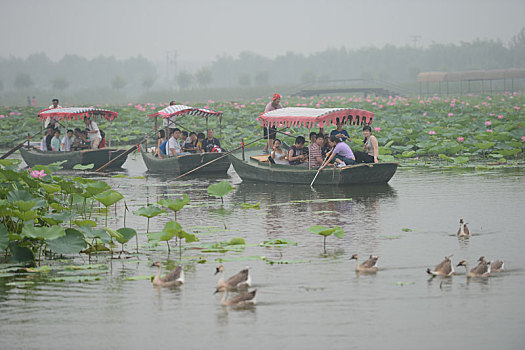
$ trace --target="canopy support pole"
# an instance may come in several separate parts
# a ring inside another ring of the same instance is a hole
[[[308,169],[311,170],[311,151],[310,153],[311,147],[310,148],[311,144],[311,140],[309,140],[309,153],[308,151],[309,156],[309,160]],[[311,128],[308,129],[310,135],[311,132]]]

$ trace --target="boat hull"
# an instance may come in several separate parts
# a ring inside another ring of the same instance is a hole
[[[224,155],[224,153],[199,153],[183,155],[178,157],[164,158],[160,159],[156,157],[151,153],[146,152],[144,146],[141,146],[141,153],[145,164],[149,172],[157,174],[163,174],[180,175],[188,172],[204,164],[220,157]],[[230,161],[228,157],[224,157],[194,172],[193,174],[225,174],[228,170],[230,166]]]
[[[249,181],[273,183],[306,184],[310,184],[317,173],[317,169],[310,169],[306,166],[281,165],[265,163],[249,158],[256,154],[260,154],[260,150],[248,149],[244,151],[246,160],[242,161],[242,151],[240,151],[230,154],[230,160],[236,172],[243,181]],[[397,170],[398,163],[377,163],[375,164],[360,164],[349,166],[343,168],[327,167],[320,171],[315,181],[315,185],[348,185],[386,183],[390,180]]]
[[[72,169],[76,164],[84,165],[95,164],[93,169],[97,169],[104,165],[121,154],[126,150],[121,150],[105,148],[94,150],[88,150],[65,152],[45,152],[35,149],[31,149],[21,148],[20,151],[22,157],[26,164],[30,167],[37,165],[48,165],[55,162],[66,161],[66,162],[62,164],[63,169]],[[109,166],[108,169],[116,169],[121,168],[128,156],[123,156]]]

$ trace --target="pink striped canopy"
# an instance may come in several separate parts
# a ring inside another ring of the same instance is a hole
[[[74,118],[75,120],[82,119],[85,117],[97,117],[104,118],[109,121],[111,121],[118,117],[118,113],[108,110],[91,107],[66,107],[64,108],[59,108],[47,109],[41,110],[38,114],[41,120],[51,117],[55,120],[60,120],[67,119],[68,121]]]
[[[157,116],[161,116],[165,119],[171,117],[185,114],[197,116],[210,117],[221,117],[223,113],[203,108],[198,108],[182,105],[172,105],[174,106],[169,106],[149,116],[153,117]]]
[[[372,124],[374,113],[365,110],[344,108],[316,108],[294,107],[287,107],[263,113],[258,117],[261,122],[261,126],[265,127],[280,126],[293,127],[320,128],[331,125],[335,125],[337,120],[341,120],[343,124],[364,125],[368,125]]]

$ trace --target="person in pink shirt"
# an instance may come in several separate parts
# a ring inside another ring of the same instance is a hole
[[[265,146],[263,152],[267,154],[269,149],[273,149],[273,143],[276,137],[276,128],[274,127],[268,127],[270,128],[263,127],[264,137],[264,138],[268,140],[268,141]],[[277,93],[276,92],[273,96],[272,101],[267,104],[264,112],[266,113],[267,112],[282,108],[283,108],[281,104],[280,103],[281,96]],[[268,132],[269,130],[270,134],[268,136]]]

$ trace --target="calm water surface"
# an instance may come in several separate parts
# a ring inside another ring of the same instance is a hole
[[[471,171],[441,171],[409,168],[400,169],[388,185],[359,187],[319,187],[312,191],[309,187],[243,183],[231,169],[226,179],[235,185],[235,191],[226,197],[223,207],[217,199],[207,197],[206,186],[217,179],[199,178],[167,183],[163,177],[145,175],[146,179],[108,178],[107,182],[124,194],[131,211],[166,196],[174,197],[187,192],[194,206],[181,210],[177,218],[186,230],[196,232],[204,243],[223,241],[242,236],[248,244],[244,251],[221,254],[186,250],[183,257],[206,256],[204,264],[186,263],[186,283],[179,289],[157,289],[147,280],[129,281],[127,277],[150,275],[157,271],[150,264],[156,260],[173,265],[178,259],[178,246],[169,255],[165,244],[154,247],[147,246],[145,235],[141,235],[141,254],[127,259],[96,258],[95,263],[107,263],[109,268],[98,282],[51,282],[33,278],[33,284],[23,283],[32,277],[0,278],[0,349],[88,349],[99,348],[116,349],[163,348],[198,349],[209,347],[224,349],[254,348],[309,349],[329,348],[352,349],[460,349],[525,349],[525,258],[523,251],[525,244],[525,178],[523,170],[475,172]],[[255,307],[241,310],[221,307],[219,294],[214,295],[216,258],[233,259],[223,263],[228,276],[249,265],[258,299]],[[449,254],[455,265],[465,258],[472,266],[482,254],[489,259],[504,259],[507,272],[487,279],[467,279],[461,267],[453,278],[428,278],[426,267],[433,267]],[[380,271],[375,275],[355,275],[355,261],[348,260],[353,253],[379,255]],[[345,238],[327,237],[327,254],[323,254],[322,237],[306,232],[307,228],[316,224],[344,227]],[[465,242],[455,238],[459,218],[465,218],[474,236]],[[125,173],[134,176],[144,175],[144,165],[138,157],[125,163]],[[273,238],[283,238],[297,242],[298,246],[265,248],[257,244]],[[127,225],[145,232],[147,220],[128,212]],[[150,230],[159,231],[173,215],[152,219]],[[122,203],[109,226],[123,227]],[[271,265],[262,260],[248,260],[253,255],[292,263]],[[261,203],[261,210],[244,210],[234,204]],[[75,258],[74,265],[87,263],[87,257]],[[352,201],[315,201],[351,197]],[[125,250],[134,251],[133,239]]]

